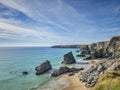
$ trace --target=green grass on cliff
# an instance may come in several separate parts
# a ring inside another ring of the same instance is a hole
[[[120,71],[110,71],[112,72],[108,72],[102,75],[99,80],[98,82],[92,90],[120,90]]]

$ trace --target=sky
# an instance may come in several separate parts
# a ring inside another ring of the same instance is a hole
[[[120,0],[0,0],[0,46],[49,46],[54,45],[75,44],[87,44],[95,42],[104,41],[108,40],[113,36],[120,35]]]

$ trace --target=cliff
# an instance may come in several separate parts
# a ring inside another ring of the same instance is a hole
[[[52,48],[80,48],[81,52],[81,54],[83,54],[90,57],[86,57],[86,59],[100,58],[113,57],[111,58],[120,57],[120,36],[115,36],[111,38],[110,41],[99,42],[86,45],[62,45],[52,46]]]
[[[86,60],[88,58],[89,59],[100,58],[112,57],[110,58],[120,57],[120,36],[114,36],[116,37],[112,37],[110,41],[102,42],[94,43],[89,45],[83,46],[85,47],[80,47],[81,49],[81,54],[88,55],[89,57],[89,58],[87,56]]]

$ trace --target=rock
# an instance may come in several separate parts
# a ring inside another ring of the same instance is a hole
[[[90,50],[88,46],[89,45],[85,45],[81,47],[81,54],[85,55],[89,55],[90,54]]]
[[[92,56],[90,57],[91,59],[102,58],[109,58],[110,57],[115,58],[119,58],[120,56],[120,36],[115,36],[113,37],[112,37],[110,41],[100,42],[87,45],[82,46],[84,47],[80,47],[81,49],[81,54],[88,55]],[[85,58],[88,59],[90,58]]]
[[[97,82],[100,76],[107,71],[116,70],[116,71],[120,70],[120,57],[119,59],[115,59],[111,60],[112,59],[108,60],[108,59],[104,61],[102,61],[94,66],[91,67],[91,68],[84,72],[80,73],[79,74],[79,80],[86,83],[86,85],[84,86],[89,87],[93,87]]]
[[[46,60],[46,61],[41,64],[41,65],[36,67],[35,69],[36,71],[36,75],[39,75],[44,73],[51,69],[52,69],[52,67],[50,63],[50,61]]]
[[[28,73],[29,72],[25,71],[21,73],[24,75],[27,75]]]
[[[85,69],[83,68],[79,68],[81,69],[75,68],[69,68],[69,72],[77,73],[78,72],[81,70]]]
[[[72,64],[76,62],[76,61],[72,53],[73,52],[70,52],[64,55],[64,61],[63,59],[62,63],[67,64]]]
[[[86,57],[82,60],[88,60],[92,59],[92,56],[90,55],[86,55]]]
[[[111,71],[115,71],[113,70],[118,71],[120,70],[120,58],[114,62],[111,66],[112,67],[110,67],[106,70]]]
[[[55,77],[61,75],[61,74],[69,72],[69,68],[67,67],[60,67],[59,69],[54,71],[51,75],[51,76]]]
[[[66,67],[61,67],[57,70],[56,70],[53,72],[52,72],[51,76],[54,77],[56,77],[62,74],[70,72],[68,73],[74,73],[78,72],[84,68],[79,69],[75,68],[69,68],[65,66]]]
[[[74,75],[73,71],[72,73],[69,73],[69,76],[73,76]]]

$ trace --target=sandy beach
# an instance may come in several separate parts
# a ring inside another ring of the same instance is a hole
[[[67,74],[61,75],[62,79],[63,78],[69,79],[68,80],[70,84],[68,88],[67,86],[65,89],[62,90],[89,90],[89,89],[85,87],[84,83],[80,82],[78,78],[78,73],[76,73],[72,76],[70,76]]]
[[[66,78],[69,82],[70,83],[69,87],[67,87],[64,89],[62,90],[90,90],[90,88],[85,87],[85,84],[79,81],[78,77],[79,73],[75,73],[74,75],[70,76],[67,74],[61,75],[62,78]],[[100,59],[92,59],[94,60],[90,60],[93,65],[94,65],[102,60]],[[86,70],[86,69],[85,68],[85,70]]]

